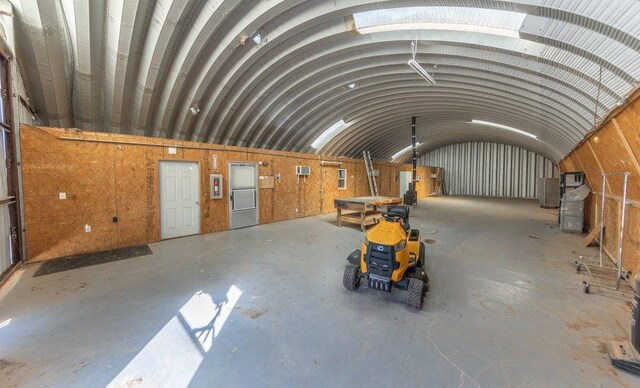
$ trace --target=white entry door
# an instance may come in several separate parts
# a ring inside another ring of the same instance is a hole
[[[200,233],[200,207],[199,171],[197,162],[160,161],[160,198],[161,220],[161,238],[165,239],[196,234]]]
[[[258,165],[255,163],[230,163],[230,182],[229,186],[230,194],[230,220],[231,228],[233,229],[256,225],[258,224]]]
[[[412,172],[402,171],[401,170],[399,174],[400,190],[400,196],[402,196],[407,192],[409,187],[409,183],[411,183],[412,179]]]

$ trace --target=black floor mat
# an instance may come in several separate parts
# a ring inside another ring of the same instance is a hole
[[[70,270],[100,264],[132,258],[142,256],[149,255],[153,253],[147,244],[137,246],[117,249],[93,253],[70,256],[65,257],[46,262],[40,266],[33,277]]]

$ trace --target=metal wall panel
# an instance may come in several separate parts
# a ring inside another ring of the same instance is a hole
[[[446,146],[432,151],[421,156],[418,160],[419,165],[438,167],[444,168],[445,176],[445,194],[450,195],[459,195],[520,198],[536,198],[538,178],[543,177],[558,177],[558,170],[556,164],[540,155],[519,147],[503,144],[484,142],[465,142]]]

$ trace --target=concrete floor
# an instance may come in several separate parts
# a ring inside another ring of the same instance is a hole
[[[0,386],[205,386],[428,386],[638,386],[640,379],[612,368],[604,347],[610,339],[626,339],[630,330],[629,298],[595,289],[591,295],[582,294],[581,279],[571,264],[578,253],[596,254],[594,248],[581,248],[582,236],[560,234],[555,223],[555,211],[540,209],[534,201],[458,198],[440,198],[423,201],[412,213],[412,226],[437,243],[427,246],[427,264],[432,283],[425,308],[420,312],[404,305],[404,291],[387,294],[365,289],[352,293],[341,286],[345,257],[360,244],[364,235],[356,228],[336,227],[332,215],[321,216],[151,244],[154,255],[33,278],[37,265],[27,267],[13,287],[5,287],[0,300]]]

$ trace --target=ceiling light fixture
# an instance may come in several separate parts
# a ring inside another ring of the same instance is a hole
[[[262,41],[262,38],[260,33],[259,32],[255,32],[251,37],[251,39],[254,43],[259,45]]]
[[[480,125],[490,126],[493,127],[506,130],[513,132],[530,137],[530,138],[537,139],[537,136],[519,129],[496,123],[473,119],[470,123]]]
[[[406,147],[394,154],[391,159],[394,160],[396,159],[403,154],[412,149],[412,145],[410,145]],[[416,143],[416,147],[420,146],[423,143],[418,143],[420,142]]]
[[[411,68],[423,78],[431,85],[436,85],[436,80],[419,64],[415,60],[417,49],[416,41],[411,43],[412,51],[412,58],[407,63]]]
[[[200,113],[200,109],[198,104],[196,101],[190,108],[189,110],[192,115],[197,115]]]
[[[348,83],[348,88],[350,89],[354,89],[356,86],[356,84],[354,83],[350,83],[349,85]]]
[[[332,125],[319,136],[310,146],[315,149],[320,149],[326,145],[330,140],[343,130],[346,126],[345,120],[341,120]]]

